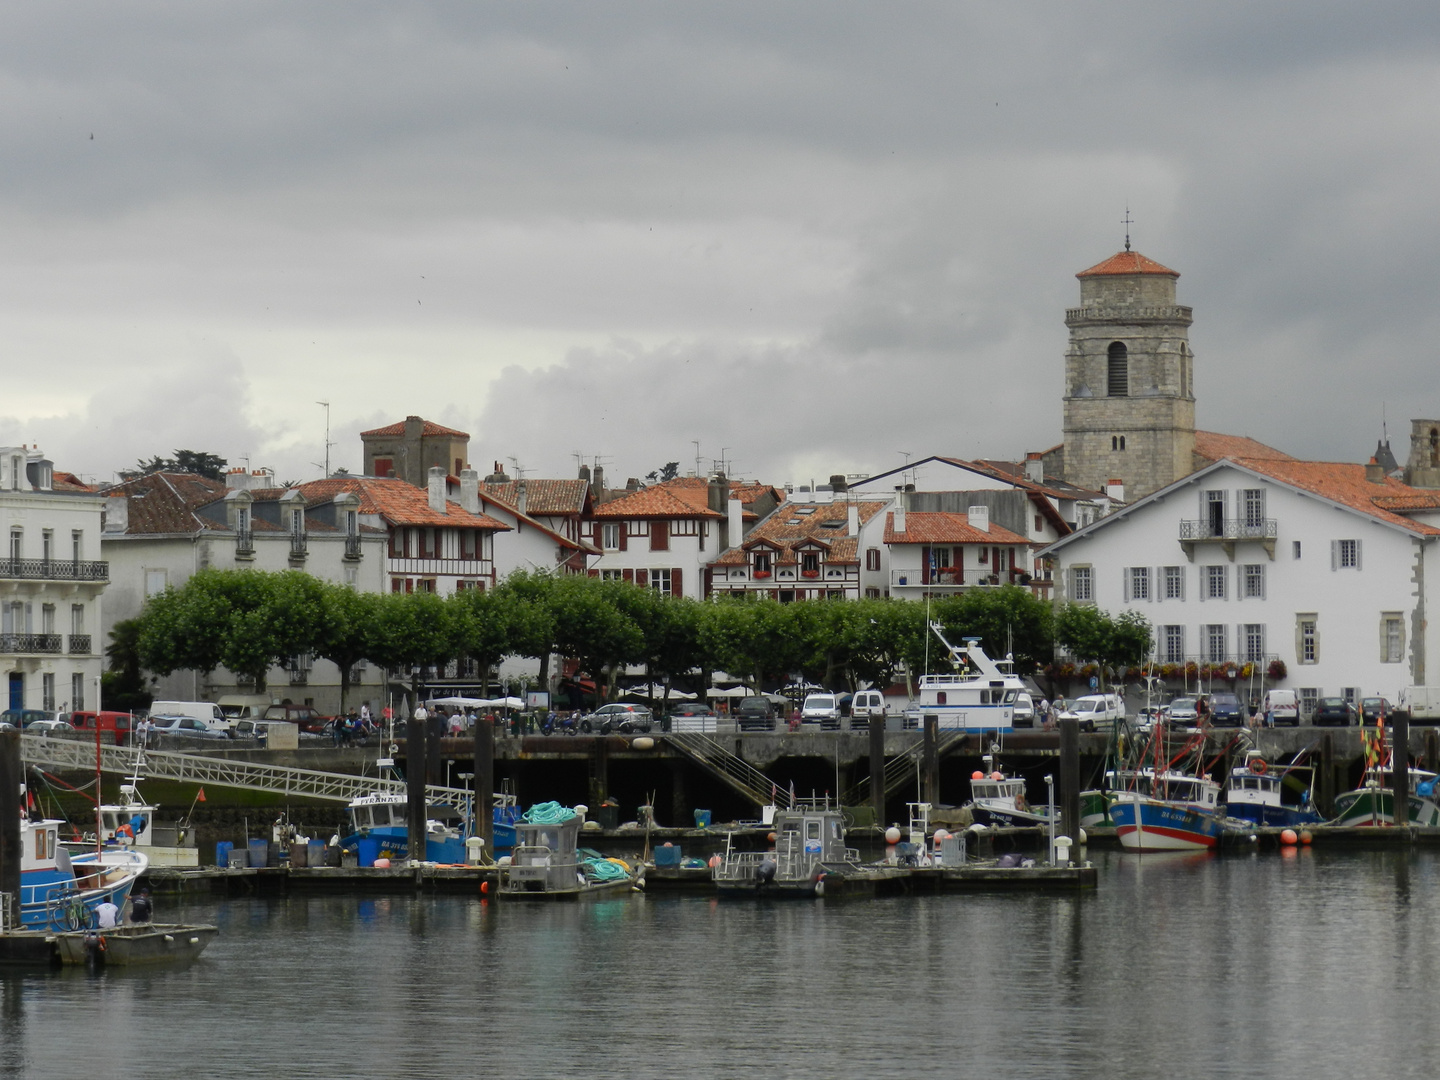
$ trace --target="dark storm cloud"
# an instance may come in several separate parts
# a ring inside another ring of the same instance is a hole
[[[356,431],[413,411],[472,430],[477,461],[516,455],[538,473],[568,473],[572,451],[609,458],[625,476],[726,447],[739,472],[776,480],[891,467],[898,451],[1011,455],[1057,442],[1064,310],[1079,294],[1072,274],[1120,247],[1123,206],[1134,208],[1136,247],[1182,272],[1181,300],[1194,306],[1200,422],[1322,457],[1359,457],[1373,446],[1381,405],[1435,413],[1432,362],[1440,10],[1430,4],[989,5],[261,4],[84,4],[14,9],[0,48],[0,334],[12,374],[6,430],[35,433],[62,464],[102,474],[143,454],[132,433],[167,432],[153,451],[170,452],[174,425],[229,458],[248,452],[294,477],[324,457],[316,400],[331,400],[336,460],[358,466]],[[224,421],[193,430],[183,409],[185,380],[223,393]]]

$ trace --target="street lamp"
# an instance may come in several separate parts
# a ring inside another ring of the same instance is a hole
[[[1044,778],[1047,788],[1048,810],[1048,863],[1053,866],[1055,862],[1055,821],[1057,808],[1055,803],[1054,794],[1053,774],[1047,774]]]

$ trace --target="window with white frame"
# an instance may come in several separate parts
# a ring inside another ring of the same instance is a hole
[[[1205,567],[1206,597],[1210,599],[1224,599],[1226,595],[1226,565],[1210,565]]]
[[[163,593],[167,585],[167,570],[162,569],[148,569],[144,570],[145,594],[147,598]]]
[[[1265,564],[1246,564],[1243,568],[1243,597],[1248,598],[1264,599],[1265,595]]]
[[[52,635],[56,633],[56,605],[47,603],[42,605],[41,633],[48,635]]]
[[[1263,527],[1265,516],[1265,493],[1263,489],[1247,489],[1243,491],[1244,523],[1248,530]]]
[[[1227,626],[1223,624],[1210,624],[1205,627],[1206,651],[1206,660],[1211,663],[1219,663],[1227,660],[1226,651]]]
[[[1071,568],[1071,600],[1079,602],[1088,602],[1093,601],[1093,568],[1089,566],[1076,566]]]
[[[56,712],[56,678],[54,673],[42,673],[42,709],[47,712]]]
[[[871,547],[866,550],[866,567],[867,571],[879,571],[881,568],[881,554],[878,548]]]
[[[772,573],[772,554],[768,551],[762,550],[758,550],[753,553],[752,560],[753,571],[758,574],[762,573],[767,574]]]
[[[666,568],[651,569],[649,573],[649,586],[662,594],[670,595],[672,591],[671,586],[671,570]]]
[[[1168,625],[1163,628],[1163,637],[1166,663],[1183,663],[1185,658],[1184,645],[1184,627],[1180,625]]]
[[[604,581],[619,581],[623,580],[623,571],[619,569],[605,569],[600,571],[600,578]]]
[[[1313,664],[1318,662],[1318,616],[1312,613],[1297,615],[1296,644],[1297,661],[1302,664]]]
[[[1185,579],[1183,566],[1166,566],[1164,570],[1164,598],[1168,600],[1183,600],[1185,595],[1184,588]]]
[[[601,545],[603,550],[619,550],[620,523],[603,523],[601,527]]]
[[[76,671],[72,676],[70,706],[72,711],[81,711],[85,709],[85,687],[86,679],[84,674]]]
[[[85,604],[71,604],[71,624],[70,633],[77,635],[85,633]]]
[[[1404,656],[1405,642],[1403,613],[1398,612],[1382,613],[1380,631],[1381,663],[1402,663]]]
[[[1299,693],[1301,714],[1307,719],[1313,715],[1318,704],[1319,688],[1311,687],[1301,687]]]
[[[1341,539],[1332,542],[1332,569],[1360,569],[1360,541],[1356,539]]]
[[[1244,636],[1244,660],[1254,663],[1263,661],[1265,654],[1265,628],[1263,624],[1244,624],[1243,630]]]
[[[1133,567],[1129,569],[1130,600],[1150,600],[1150,567]]]

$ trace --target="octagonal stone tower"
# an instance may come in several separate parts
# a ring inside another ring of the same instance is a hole
[[[1192,356],[1187,339],[1192,309],[1175,303],[1177,273],[1128,248],[1076,275],[1081,284],[1081,306],[1067,310],[1066,323],[1070,332],[1064,402],[1064,476],[1070,484],[1101,491],[1112,479],[1124,481],[1126,501],[1134,501],[1191,473],[1195,438]]]

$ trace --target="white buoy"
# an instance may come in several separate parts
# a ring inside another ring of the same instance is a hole
[[[885,831],[885,840],[887,844],[892,845],[898,844],[902,836],[901,830],[896,826],[892,825]]]
[[[645,751],[653,749],[655,745],[655,741],[652,737],[646,736],[642,736],[632,739],[631,746],[634,750],[641,751]]]

